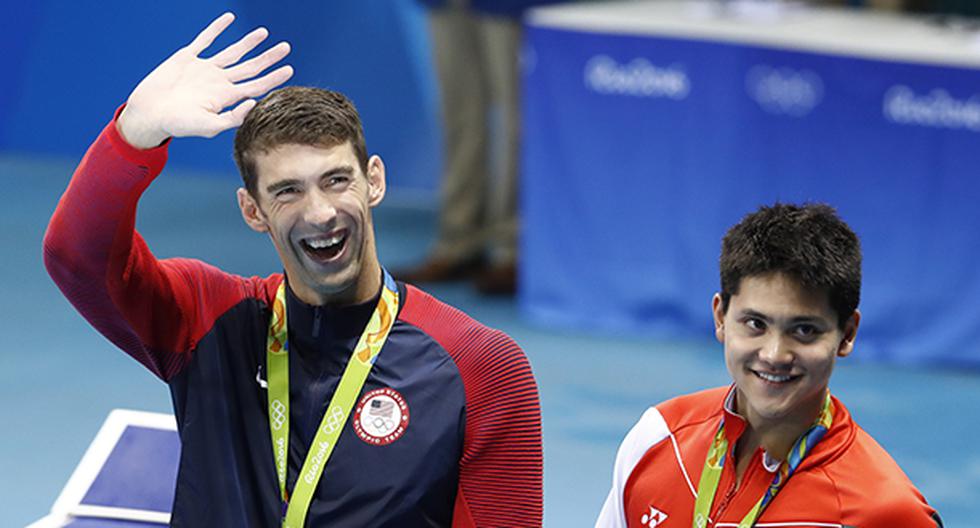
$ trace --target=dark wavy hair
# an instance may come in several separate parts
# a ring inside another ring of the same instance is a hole
[[[777,203],[771,206],[764,206],[747,215],[727,232],[723,239],[720,260],[722,310],[726,313],[732,295],[737,295],[742,278],[777,272],[785,273],[796,277],[804,287],[826,291],[831,306],[837,314],[839,327],[843,328],[845,323],[856,309],[860,300],[862,256],[858,237],[830,206],[823,204],[794,205]]]
[[[283,144],[315,145],[328,148],[350,142],[361,166],[362,172],[366,173],[368,157],[361,120],[353,103],[341,93],[313,87],[290,86],[272,92],[258,103],[248,114],[236,133],[234,143],[234,159],[240,171],[245,187],[253,197],[257,197],[257,177],[254,158],[256,154],[267,152]]]

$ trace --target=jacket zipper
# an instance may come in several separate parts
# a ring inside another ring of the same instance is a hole
[[[312,335],[314,339],[319,338],[320,329],[321,325],[321,307],[314,307],[314,318],[312,331]]]
[[[751,481],[751,477],[755,471],[757,465],[761,464],[761,460],[756,460],[759,456],[759,450],[754,455],[741,479],[741,487],[734,476],[735,469],[731,468],[733,475],[733,480],[722,500],[715,509],[714,515],[711,516],[717,523],[739,490],[744,488]]]

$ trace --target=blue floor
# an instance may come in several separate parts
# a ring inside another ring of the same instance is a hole
[[[47,220],[68,180],[74,162],[52,162],[0,156],[0,187],[5,198],[0,217],[3,254],[0,260],[0,288],[8,302],[0,304],[0,316],[8,328],[0,350],[0,423],[4,424],[0,442],[0,526],[22,526],[45,515],[108,412],[115,407],[170,412],[167,387],[89,328],[60,295],[41,265],[41,241]],[[426,288],[489,325],[504,329],[522,345],[530,358],[540,386],[544,418],[546,527],[591,526],[608,489],[617,442],[647,406],[670,396],[728,382],[719,346],[711,340],[678,342],[622,336],[577,334],[534,326],[521,317],[513,300],[481,298],[465,283]],[[831,388],[850,408],[857,421],[888,449],[951,527],[974,526],[980,515],[980,458],[972,440],[980,435],[980,373],[953,370],[900,368],[845,361],[839,364]],[[169,170],[143,198],[138,226],[158,256],[198,256],[231,272],[263,275],[280,270],[270,242],[244,227],[234,200],[235,177],[207,178]],[[394,194],[376,213],[382,260],[392,267],[415,261],[425,253],[435,220],[431,209],[408,207]]]

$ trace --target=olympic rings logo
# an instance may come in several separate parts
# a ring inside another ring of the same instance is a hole
[[[277,431],[280,430],[286,419],[285,410],[285,405],[279,400],[277,399],[272,402],[270,406],[272,414],[271,417],[273,429]]]
[[[395,428],[395,422],[389,418],[376,417],[371,424],[375,429],[377,431],[382,435],[386,434]]]
[[[331,434],[333,433],[343,426],[346,417],[342,409],[338,406],[333,406],[328,412],[322,431],[327,434]]]

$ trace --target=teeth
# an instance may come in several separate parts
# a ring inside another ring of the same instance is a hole
[[[323,239],[309,239],[306,241],[309,246],[314,249],[324,249],[335,245],[339,243],[343,240],[343,236],[339,234],[332,237]]]
[[[762,372],[755,372],[757,376],[763,379],[771,382],[780,383],[788,381],[791,379],[791,376],[782,376],[770,374]]]

